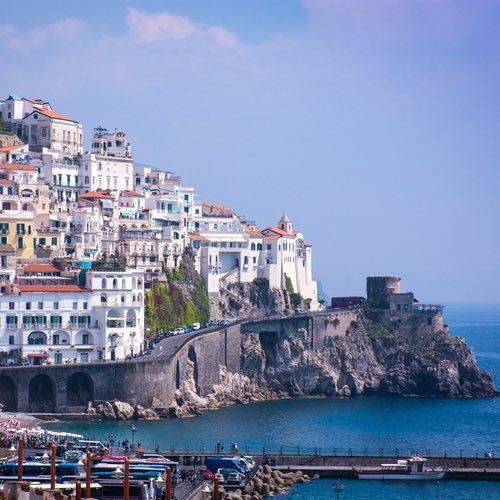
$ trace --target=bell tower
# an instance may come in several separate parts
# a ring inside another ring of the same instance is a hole
[[[290,233],[293,232],[293,225],[292,223],[289,219],[286,213],[284,213],[278,223],[278,227],[282,230]]]

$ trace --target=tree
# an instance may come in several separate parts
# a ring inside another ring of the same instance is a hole
[[[291,303],[295,308],[299,306],[302,302],[302,297],[300,293],[291,293],[290,295],[290,299]]]

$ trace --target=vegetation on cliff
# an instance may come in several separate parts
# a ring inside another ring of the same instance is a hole
[[[210,316],[208,296],[201,277],[195,269],[193,256],[189,247],[184,253],[179,268],[175,269],[165,269],[166,282],[154,282],[150,291],[146,291],[145,309],[146,325],[152,335],[160,331],[168,331],[180,325],[191,325],[196,322],[207,321]]]

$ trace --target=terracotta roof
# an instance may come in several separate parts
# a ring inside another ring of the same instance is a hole
[[[189,232],[188,237],[191,241],[203,241],[207,242],[210,241],[210,240],[198,234],[190,233]]]
[[[263,236],[261,232],[262,231],[250,229],[248,229],[245,231],[249,236],[254,237],[261,237]]]
[[[86,292],[90,291],[81,287],[77,285],[15,285],[15,287],[19,289],[20,292],[29,293],[43,292],[58,293],[65,293]]]
[[[16,252],[16,251],[13,245],[9,244],[0,244],[0,252]]]
[[[264,230],[265,231],[271,231],[281,236],[288,237],[295,237],[295,235],[294,233],[290,233],[279,228],[273,227],[269,227]]]
[[[56,267],[51,264],[25,264],[22,269],[26,272],[60,272],[60,269]]]
[[[0,184],[16,184],[16,181],[7,179],[0,179]]]
[[[138,193],[134,191],[127,190],[123,190],[125,191],[122,191],[122,195],[130,196],[135,197],[140,197],[144,198],[144,195]]]
[[[79,196],[81,197],[79,198],[88,199],[96,198],[109,199],[114,200],[113,196],[106,192],[100,191],[91,191]]]
[[[267,239],[278,239],[281,237],[278,235],[265,235],[263,236]]]
[[[235,212],[221,204],[214,204],[202,203],[202,212],[203,216],[216,217],[231,217],[235,215]]]
[[[38,113],[48,117],[52,119],[56,119],[78,123],[78,121],[60,114],[55,112],[54,111],[43,108],[36,108],[33,112],[29,114],[26,118],[30,116],[34,113]]]
[[[38,170],[37,168],[33,166],[28,164],[12,163],[3,163],[5,164],[0,164],[0,170],[7,170],[14,171],[12,170],[23,171],[33,171],[37,172]]]
[[[35,99],[23,97],[22,99],[26,101],[30,102],[34,104],[47,104],[49,103],[44,103],[44,101],[40,99]]]
[[[26,144],[19,144],[21,145],[16,145],[10,146],[0,147],[0,152],[8,152],[17,150],[27,146]]]

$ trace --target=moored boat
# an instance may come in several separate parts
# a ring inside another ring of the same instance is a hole
[[[359,479],[397,480],[437,480],[442,479],[445,473],[442,468],[431,469],[427,468],[425,464],[427,460],[417,455],[407,459],[397,460],[397,463],[387,464],[383,464],[378,468],[371,469],[355,470]]]

